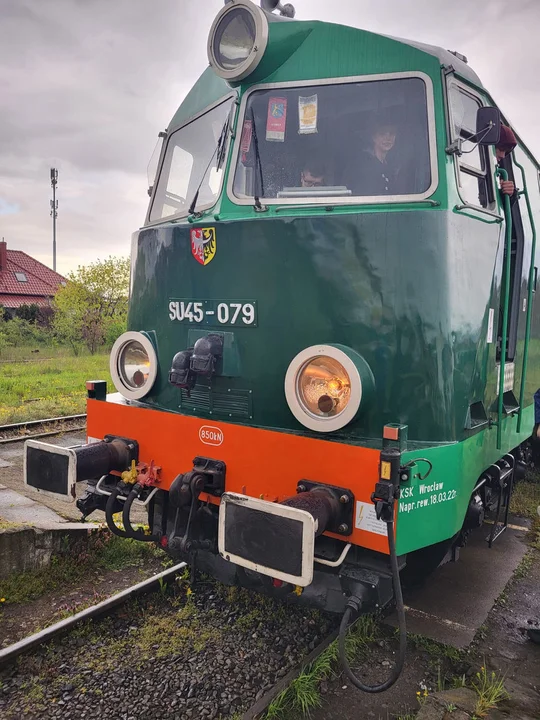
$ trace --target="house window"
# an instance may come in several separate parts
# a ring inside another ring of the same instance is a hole
[[[27,277],[25,273],[21,272],[15,272],[15,276],[18,281],[21,282],[27,282]]]

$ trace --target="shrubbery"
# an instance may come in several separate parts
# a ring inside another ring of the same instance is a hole
[[[111,346],[119,335],[126,331],[130,265],[128,258],[110,258],[81,267],[67,276],[68,283],[58,290],[51,307],[41,308],[34,304],[20,306],[13,319],[0,304],[0,356],[6,348],[15,347],[68,345],[77,356],[84,346],[93,354],[104,346]]]

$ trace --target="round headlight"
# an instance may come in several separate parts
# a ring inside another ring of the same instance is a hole
[[[351,385],[350,377],[342,364],[335,359],[323,356],[318,356],[307,361],[297,374],[297,381],[296,394],[303,406],[305,411],[317,417],[334,417],[340,414],[346,407],[350,399]]]
[[[227,80],[238,81],[249,75],[258,65],[265,51],[268,40],[268,22],[263,11],[248,0],[233,0],[220,11],[215,19],[210,32],[208,42],[208,59],[215,72],[221,77]]]
[[[373,377],[368,365],[361,356],[344,346],[321,345],[307,348],[298,354],[289,365],[285,380],[285,392],[288,405],[297,420],[310,429],[322,432],[329,432],[341,429],[354,419],[359,409],[363,394],[367,388],[373,388]]]
[[[157,374],[157,358],[155,350],[149,338],[142,333],[129,331],[118,337],[112,348],[110,358],[110,371],[116,390],[129,399],[140,399],[149,393],[155,381]]]

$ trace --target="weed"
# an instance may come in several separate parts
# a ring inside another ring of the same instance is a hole
[[[516,569],[514,573],[514,579],[520,579],[526,577],[529,573],[532,566],[534,562],[534,556],[532,552],[528,551],[524,556]]]
[[[493,671],[489,674],[483,665],[478,673],[476,673],[476,679],[471,684],[473,688],[478,694],[478,698],[475,709],[475,715],[480,718],[484,717],[488,714],[489,710],[495,708],[500,701],[509,697],[504,685],[504,679],[500,677]]]
[[[87,578],[90,571],[97,570],[115,570],[130,565],[138,564],[144,559],[150,557],[161,557],[162,551],[149,543],[142,543],[134,540],[121,538],[106,532],[102,532],[91,537],[87,543],[73,547],[71,552],[53,556],[49,566],[13,575],[5,579],[0,579],[0,597],[5,598],[6,604],[21,603],[33,600],[58,587],[68,587]]]
[[[463,662],[465,657],[465,652],[456,648],[436,642],[428,638],[419,635],[411,634],[408,637],[409,642],[415,647],[426,652],[433,657],[439,660],[444,657],[448,659],[450,662],[455,664]]]
[[[320,683],[333,675],[338,663],[338,643],[334,640],[314,662],[304,667],[301,672],[282,693],[277,696],[270,705],[265,716],[268,720],[275,720],[287,716],[298,717],[302,715],[309,715],[310,711],[320,706],[321,702],[319,689]],[[346,653],[350,663],[365,653],[370,645],[377,637],[378,626],[374,618],[368,615],[363,615],[351,626],[346,639]]]
[[[512,513],[522,517],[528,518],[533,520],[537,518],[537,508],[540,504],[540,481],[537,474],[534,478],[530,478],[517,483],[512,496],[510,509]]]

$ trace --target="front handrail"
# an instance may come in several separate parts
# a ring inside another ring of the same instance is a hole
[[[530,340],[530,336],[532,313],[532,297],[534,289],[536,235],[536,231],[533,214],[528,194],[526,177],[524,167],[516,160],[514,152],[512,154],[514,163],[521,171],[523,183],[523,189],[522,193],[525,197],[532,233],[531,256],[529,272],[526,323],[523,353],[523,362],[520,386],[519,405],[517,428],[518,434],[521,429],[522,415],[522,411],[524,400],[526,376],[528,367],[528,352]]]
[[[507,349],[508,319],[510,287],[511,259],[512,225],[512,220],[510,203],[510,199],[508,195],[504,194],[503,198],[505,221],[505,263],[504,274],[505,278],[503,294],[504,296],[500,367],[497,412],[497,449],[501,449],[502,435],[503,400],[504,388],[504,376],[505,370]],[[502,168],[497,168],[496,173],[504,181],[508,180],[508,174],[506,170]]]

